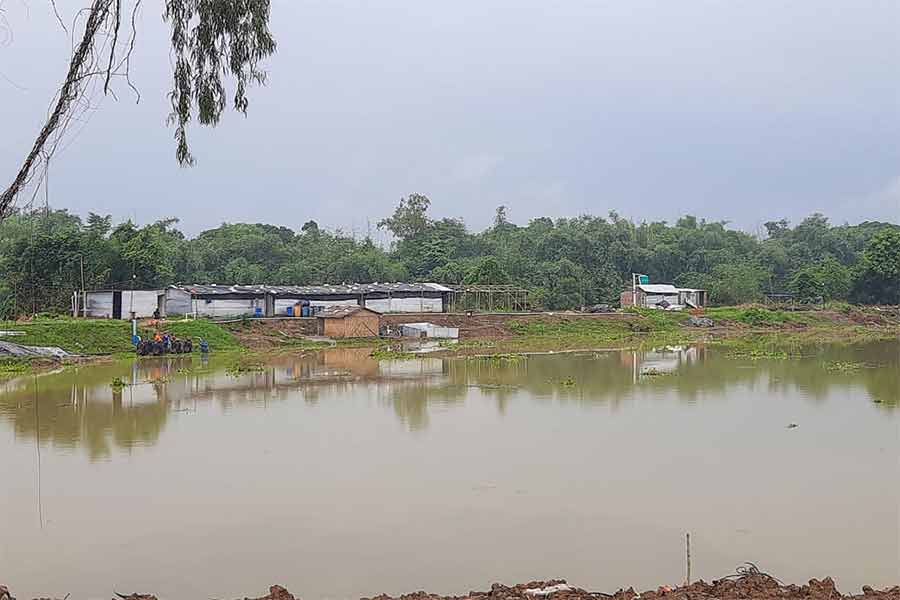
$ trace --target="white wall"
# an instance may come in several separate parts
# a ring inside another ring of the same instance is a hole
[[[192,313],[191,295],[183,290],[173,289],[166,289],[165,312],[165,316],[175,316],[188,315]]]
[[[199,317],[211,317],[215,318],[232,317],[239,317],[245,315],[254,316],[256,306],[264,310],[264,298],[257,299],[213,299],[209,301],[202,299],[193,299],[192,302],[195,313]]]
[[[160,290],[151,290],[137,291],[122,291],[122,318],[126,320],[130,319],[131,310],[135,312],[137,318],[143,318],[152,317],[158,305],[158,295],[163,292]],[[132,292],[133,294],[133,305],[132,302]]]
[[[443,312],[443,304],[441,298],[423,298],[414,297],[410,298],[398,298],[366,299],[366,308],[382,313],[399,313],[422,312],[440,313]]]
[[[86,316],[94,318],[112,318],[113,292],[87,292],[86,295]],[[79,306],[79,317],[82,313],[85,308],[85,306]]]

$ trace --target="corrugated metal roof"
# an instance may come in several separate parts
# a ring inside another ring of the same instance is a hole
[[[670,284],[640,284],[636,287],[644,292],[651,294],[669,294],[674,295],[678,294],[679,289]]]
[[[373,313],[379,315],[380,313],[361,306],[334,306],[332,307],[328,307],[315,315],[315,316],[323,318],[343,318],[362,311]]]
[[[354,284],[303,286],[265,285],[229,285],[207,284],[181,284],[170,287],[185,291],[194,295],[232,295],[237,294],[260,295],[269,294],[290,296],[353,295],[372,293],[410,293],[451,292],[451,289],[436,283],[370,283],[368,284]]]

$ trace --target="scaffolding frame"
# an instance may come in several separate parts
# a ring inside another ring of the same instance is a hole
[[[529,290],[513,285],[456,285],[448,286],[452,290],[449,294],[449,312],[525,312],[530,310],[529,299]]]

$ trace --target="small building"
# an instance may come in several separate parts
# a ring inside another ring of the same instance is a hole
[[[620,296],[620,303],[622,307],[636,306],[640,307],[670,310],[682,310],[686,308],[701,308],[707,305],[708,294],[706,290],[691,288],[678,288],[670,284],[638,284],[631,290],[624,291]]]
[[[377,337],[380,331],[381,319],[380,313],[361,306],[335,306],[324,309],[317,314],[317,329],[319,335],[334,338],[354,338]]]

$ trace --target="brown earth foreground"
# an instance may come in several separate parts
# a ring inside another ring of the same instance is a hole
[[[806,585],[784,585],[776,579],[753,568],[749,573],[746,568],[743,573],[707,583],[701,580],[693,584],[671,589],[665,586],[639,594],[632,589],[621,589],[613,594],[587,591],[567,584],[564,580],[535,581],[510,587],[495,583],[489,591],[479,592],[473,591],[463,596],[441,596],[421,591],[396,597],[381,595],[362,600],[605,600],[834,600],[900,600],[900,585],[880,591],[864,586],[860,595],[842,595],[831,578],[820,580],[813,579]],[[282,587],[274,584],[269,594],[253,600],[301,600]],[[118,594],[111,600],[157,600],[156,596],[136,593],[129,595]],[[0,600],[16,600],[5,586],[0,585]]]

